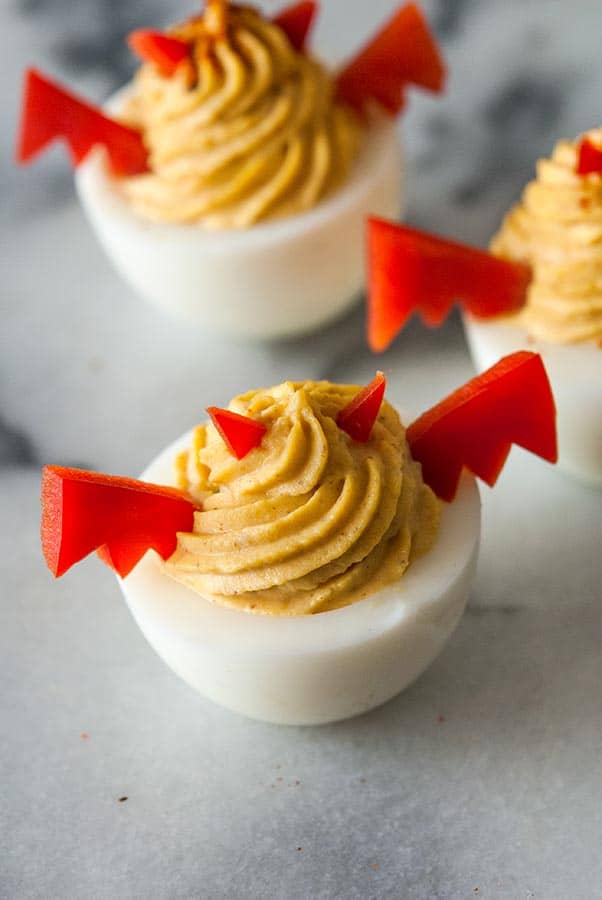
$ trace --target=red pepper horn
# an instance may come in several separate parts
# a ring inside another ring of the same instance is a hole
[[[190,46],[186,41],[170,37],[160,32],[144,29],[140,29],[130,33],[127,39],[128,47],[140,58],[145,61],[154,63],[161,72],[167,76],[172,75],[183,61],[189,58]]]
[[[336,420],[339,427],[355,440],[361,443],[369,442],[373,427],[381,407],[386,385],[386,379],[383,373],[379,371],[371,382],[356,394],[354,398],[339,412]]]
[[[319,5],[313,0],[300,0],[302,1],[286,7],[271,20],[284,31],[293,47],[298,51],[303,51],[306,41],[318,11]]]
[[[583,176],[591,174],[602,174],[602,146],[598,146],[586,137],[579,143],[577,164],[576,173]]]
[[[263,424],[252,418],[228,410],[215,407],[208,407],[207,410],[215,427],[231,453],[238,459],[244,458],[251,450],[260,445],[262,439],[267,430]]]

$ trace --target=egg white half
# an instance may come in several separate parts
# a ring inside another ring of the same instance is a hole
[[[463,612],[476,563],[480,531],[480,500],[474,478],[465,475],[454,503],[444,505],[439,533],[432,549],[411,565],[401,580],[348,607],[304,617],[273,617],[225,608],[211,602],[163,574],[158,556],[150,550],[126,579],[119,581],[131,612],[152,647],[177,674],[199,692],[219,704],[254,718],[281,724],[319,724],[360,714],[385,702],[412,682],[440,652]],[[173,485],[173,460],[176,453],[191,443],[189,433],[164,450],[141,475],[143,481]]]

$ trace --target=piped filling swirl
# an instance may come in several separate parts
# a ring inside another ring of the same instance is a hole
[[[537,161],[537,178],[528,184],[519,203],[507,215],[500,230],[491,243],[491,250],[501,257],[529,262],[533,271],[533,279],[528,290],[527,303],[516,319],[536,338],[555,343],[574,343],[602,338],[602,175],[595,173],[584,176],[576,174],[578,142],[563,141],[557,144],[551,157]],[[587,134],[593,142],[602,145],[602,128]]]
[[[178,484],[200,500],[204,508],[195,514],[193,533],[179,534],[177,549],[164,567],[168,574],[215,602],[261,613],[295,615],[320,612],[347,605],[400,578],[412,559],[429,549],[437,532],[439,504],[422,479],[420,466],[412,460],[399,417],[385,400],[367,444],[356,443],[336,425],[336,413],[350,401],[358,388],[321,382],[289,383],[243,395],[230,403],[231,410],[256,418],[268,427],[261,444],[240,461],[232,456],[211,424],[196,427],[191,447],[177,459]]]
[[[229,6],[224,34],[208,38],[206,15],[172,29],[171,35],[191,42],[191,62],[180,66],[172,76],[165,76],[152,64],[143,65],[136,76],[133,92],[121,114],[128,123],[142,130],[149,153],[151,173],[124,179],[121,189],[139,214],[157,222],[197,223],[211,229],[248,227],[261,220],[307,211],[345,180],[360,143],[360,124],[351,110],[335,101],[332,78],[321,64],[293,48],[283,30],[249,7]]]

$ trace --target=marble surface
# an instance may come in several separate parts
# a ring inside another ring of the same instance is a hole
[[[100,100],[129,75],[131,62],[115,41],[137,24],[158,24],[179,12],[156,0],[123,3],[13,0],[0,6],[2,151],[0,386],[0,667],[0,899],[17,898],[342,898],[482,898],[560,900],[602,897],[602,711],[601,496],[516,449],[494,492],[484,491],[483,548],[468,611],[444,653],[417,683],[396,700],[360,719],[316,729],[277,728],[245,720],[200,699],[165,668],[137,632],[110,572],[92,559],[55,584],[42,563],[38,542],[40,465],[52,461],[135,475],[159,449],[198,420],[207,403],[222,404],[247,386],[306,376],[366,382],[379,364],[388,374],[392,401],[419,411],[471,375],[471,365],[457,319],[435,334],[413,324],[378,362],[365,350],[361,308],[310,340],[235,347],[164,318],[132,295],[110,268],[85,225],[60,147],[24,173],[9,166],[23,62],[31,60]],[[425,4],[443,44],[452,74],[444,100],[416,94],[402,123],[410,166],[408,219],[415,224],[483,244],[532,171],[533,161],[560,138],[598,122],[602,79],[599,2],[441,0]],[[328,0],[318,29],[317,46],[344,56],[395,4],[386,0]]]

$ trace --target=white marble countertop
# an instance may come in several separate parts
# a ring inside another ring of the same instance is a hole
[[[25,173],[3,168],[8,203],[2,206],[2,320],[0,339],[0,576],[5,587],[0,608],[0,899],[183,898],[455,900],[459,898],[574,900],[602,897],[602,633],[601,496],[516,448],[494,492],[484,488],[483,547],[468,610],[444,653],[414,686],[379,710],[355,720],[319,728],[281,728],[248,721],[205,702],[177,679],[146,644],[123,603],[112,574],[93,558],[54,584],[39,550],[39,469],[48,461],[136,475],[161,447],[195,423],[208,403],[223,405],[240,390],[289,378],[320,377],[366,383],[379,365],[388,375],[391,400],[421,411],[472,374],[458,320],[432,334],[414,323],[378,361],[365,349],[361,308],[311,340],[244,346],[213,339],[165,318],[132,295],[111,270],[77,208],[62,152],[58,149]],[[482,244],[552,141],[595,124],[602,90],[599,2],[439,2],[425,4],[440,34],[453,75],[444,101],[416,95],[404,122],[409,160],[410,222]],[[72,17],[70,3],[50,0],[0,9],[0,32],[11,75],[0,88],[9,119],[0,136],[4,150],[13,142],[17,80],[25,60],[34,60],[99,100],[127,73],[127,58],[95,59],[85,50],[145,21],[159,23],[165,4],[138,1],[120,13],[112,3],[82,3]],[[328,0],[317,43],[346,51],[395,5],[385,0],[365,4]],[[348,9],[348,30],[337,26]]]

